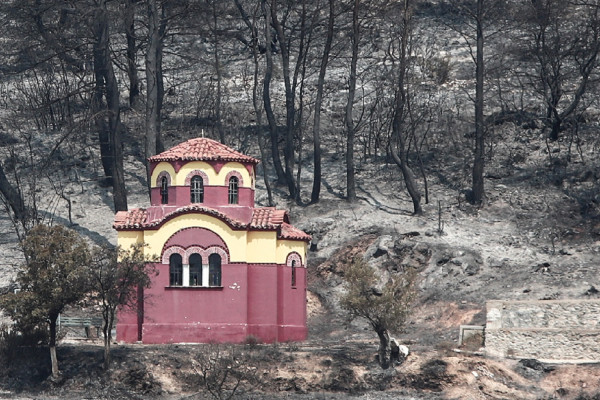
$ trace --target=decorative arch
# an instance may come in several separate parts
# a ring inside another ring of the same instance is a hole
[[[168,186],[172,186],[172,184],[171,175],[166,171],[162,171],[157,175],[156,182],[156,187],[160,187],[162,178],[165,177],[167,178],[167,182]]]
[[[302,267],[302,259],[299,253],[295,252],[292,252],[288,254],[286,261],[286,265],[290,267],[292,267],[292,262],[295,261],[294,267]]]
[[[189,257],[193,254],[198,254],[202,257],[203,261],[207,256],[205,249],[199,246],[192,246],[185,249],[184,262],[185,263],[189,263]]]
[[[173,254],[180,254],[183,260],[183,263],[187,263],[187,258],[185,249],[179,246],[172,246],[170,247],[165,249],[162,256],[161,261],[162,264],[169,264],[170,260],[170,256]]]
[[[221,258],[222,264],[229,264],[229,257],[228,252],[224,249],[220,247],[216,246],[212,246],[206,249],[206,253],[207,257],[211,254],[218,254]]]
[[[208,176],[204,171],[200,170],[193,170],[187,174],[185,181],[185,185],[190,187],[191,183],[191,179],[195,176],[199,176],[202,177],[203,182],[204,186],[209,184],[209,180]]]
[[[189,264],[189,257],[193,254],[199,254],[204,260],[208,260],[209,254],[218,254],[221,258],[223,264],[229,264],[229,256],[228,251],[219,246],[212,246],[205,248],[198,246],[191,246],[185,249],[180,246],[170,246],[164,250],[161,260],[162,264],[169,264],[170,256],[173,254],[177,254],[181,255],[184,264]]]
[[[169,237],[163,248],[164,249],[174,246],[178,246],[186,249],[196,245],[200,248],[205,249],[212,246],[218,246],[226,249],[227,247],[224,240],[217,234],[211,230],[199,227],[187,227],[179,230]]]
[[[233,170],[228,173],[225,178],[225,185],[228,185],[229,183],[230,178],[235,176],[238,180],[239,187],[245,186],[244,185],[244,184],[242,176],[240,172]]]

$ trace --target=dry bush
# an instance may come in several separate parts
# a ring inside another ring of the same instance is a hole
[[[192,362],[193,367],[200,381],[201,385],[212,398],[220,400],[233,398],[236,394],[239,394],[253,387],[256,381],[256,369],[252,364],[252,360],[248,353],[244,352],[240,346],[228,344],[211,344],[206,346],[205,350]]]

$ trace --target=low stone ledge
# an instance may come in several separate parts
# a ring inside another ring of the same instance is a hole
[[[550,300],[548,301],[488,301],[487,306],[487,322],[485,330],[485,344],[486,354],[495,357],[522,358],[534,358],[542,361],[558,363],[583,363],[600,361],[600,300]]]

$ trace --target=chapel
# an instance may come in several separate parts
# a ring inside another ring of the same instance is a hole
[[[307,338],[306,311],[306,250],[311,237],[290,224],[288,212],[271,207],[255,207],[255,185],[257,160],[208,138],[194,138],[148,159],[151,171],[151,197],[149,207],[117,212],[113,226],[118,236],[118,245],[125,249],[136,243],[146,243],[145,254],[154,258],[155,275],[149,288],[139,290],[137,308],[119,310],[116,330],[118,342],[167,343],[243,342],[251,339],[263,342],[301,341]]]

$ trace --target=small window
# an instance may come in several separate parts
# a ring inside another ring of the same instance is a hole
[[[229,204],[238,204],[238,188],[239,182],[237,177],[234,176],[229,179]]]
[[[221,259],[220,255],[214,253],[209,256],[209,286],[221,286]]]
[[[192,254],[189,259],[189,286],[198,286],[202,285],[202,257],[198,254]]]
[[[163,176],[161,179],[160,196],[161,194],[161,204],[168,204],[168,181],[167,177]]]
[[[181,255],[177,254],[172,254],[169,260],[170,282],[170,286],[181,286],[183,282],[183,268],[182,259]]]
[[[192,177],[191,182],[190,189],[191,199],[191,203],[204,203],[204,191],[203,180],[201,176],[196,175]]]
[[[294,287],[296,286],[296,260],[292,260],[291,265],[291,286]]]

